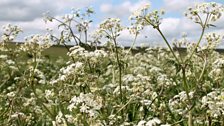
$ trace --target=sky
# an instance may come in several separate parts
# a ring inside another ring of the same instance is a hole
[[[200,27],[192,22],[192,21],[184,17],[184,12],[188,7],[201,2],[216,2],[224,4],[224,0],[0,0],[0,26],[7,24],[12,24],[20,26],[23,30],[23,33],[18,37],[17,41],[23,41],[23,37],[33,34],[43,34],[47,33],[46,28],[52,28],[57,30],[57,25],[55,22],[46,24],[43,20],[43,13],[48,12],[53,16],[59,17],[71,12],[71,8],[80,8],[91,7],[95,10],[95,14],[92,16],[93,22],[90,28],[90,31],[94,31],[98,27],[99,23],[108,18],[121,18],[123,26],[129,26],[130,22],[128,18],[134,10],[147,3],[151,3],[151,10],[158,9],[164,9],[166,12],[164,16],[162,21],[161,28],[168,40],[171,41],[176,38],[176,39],[180,38],[183,33],[187,34],[190,41],[194,42],[198,39],[200,32]],[[142,31],[140,36],[137,39],[137,45],[156,46],[164,46],[164,43],[158,33],[152,27],[148,27]],[[131,45],[134,37],[130,35],[128,31],[123,31],[119,39],[120,45]],[[224,16],[214,24],[218,27],[209,29],[207,32],[216,32],[220,34],[224,34]],[[0,34],[2,34],[1,30]]]

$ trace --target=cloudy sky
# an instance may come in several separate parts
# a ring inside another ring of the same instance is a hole
[[[170,41],[175,38],[179,38],[183,32],[187,33],[189,39],[193,41],[197,40],[198,35],[200,32],[200,27],[189,20],[183,16],[183,14],[187,7],[199,2],[210,2],[212,1],[224,4],[224,0],[149,0],[86,0],[0,0],[0,26],[10,23],[22,27],[23,33],[19,37],[17,41],[22,41],[25,36],[32,34],[42,34],[46,33],[46,28],[56,28],[56,23],[51,23],[45,24],[42,17],[44,12],[49,11],[51,15],[56,16],[62,16],[67,13],[71,13],[71,8],[80,8],[91,7],[95,10],[95,14],[92,16],[93,22],[90,29],[92,30],[96,28],[101,21],[109,17],[113,18],[119,18],[122,20],[122,24],[126,26],[130,25],[128,18],[132,12],[142,5],[146,3],[151,3],[151,9],[164,9],[166,12],[162,23],[161,28],[165,35]],[[137,43],[138,45],[143,44],[152,46],[163,45],[161,38],[156,31],[149,27],[142,31],[142,35],[138,37]],[[130,36],[129,31],[124,31],[122,35],[119,39],[121,44],[126,45],[130,45],[131,41],[133,40],[133,36]],[[209,30],[208,32],[213,32],[224,33],[224,17],[215,24],[217,27]]]

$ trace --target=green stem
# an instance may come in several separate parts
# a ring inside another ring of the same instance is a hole
[[[122,74],[122,72],[121,65],[119,57],[118,51],[117,47],[118,49],[117,44],[115,39],[114,44],[115,42],[115,48],[116,58],[119,70],[119,83],[120,97],[121,103],[123,103],[123,99],[122,88],[122,78],[121,80],[122,76],[121,78]]]
[[[120,98],[121,104],[123,104],[123,98],[122,83],[122,68],[119,56],[117,43],[116,39],[116,35],[115,37],[113,30],[111,28],[110,31],[112,35],[111,36],[115,46],[115,50],[116,58],[118,66],[119,72],[119,84]],[[124,112],[122,108],[121,113],[123,120],[124,118]]]
[[[187,96],[188,101],[188,105],[191,105],[191,100],[189,94],[189,85],[187,83],[186,74],[186,70],[185,72],[186,67],[182,67],[183,80],[184,88],[185,91]],[[188,110],[188,126],[193,126],[192,111],[191,109],[193,108],[188,108],[189,112]]]
[[[131,97],[128,102],[124,105],[122,105],[124,106],[120,108],[115,115],[116,115],[121,111],[131,102],[132,102],[133,99]]]
[[[188,61],[189,62],[191,59],[196,50],[200,43],[203,37],[205,31],[205,27],[203,27],[202,30],[202,32],[198,41],[191,54],[190,53],[190,57],[185,61],[186,65]]]
[[[106,33],[107,34],[111,37],[113,41],[115,46],[115,50],[116,58],[119,70],[119,83],[120,97],[121,103],[123,103],[123,99],[122,86],[122,78],[121,80],[122,76],[122,71],[121,64],[119,56],[117,43],[116,38],[116,32],[115,35],[112,28],[108,30],[112,33],[110,34],[112,35],[108,34],[109,33],[105,31]],[[123,111],[122,112],[123,114]]]
[[[202,31],[199,39],[195,47],[190,55],[191,56],[187,59],[186,59],[185,63],[187,64],[187,61],[188,63],[191,59],[193,55],[197,49],[197,48],[199,45],[202,39],[205,32],[205,30],[207,26],[208,22],[210,18],[210,14],[207,14],[206,18],[204,23],[200,23],[203,25],[201,25],[202,27]]]
[[[76,45],[79,45],[81,41],[79,37],[77,37],[74,33],[71,27],[72,27],[64,22],[56,18],[52,17],[55,20],[67,27],[69,30],[74,40],[75,40]],[[77,41],[77,40],[79,40]],[[80,41],[78,42],[78,41]]]
[[[205,56],[205,61],[204,62],[202,71],[197,82],[200,83],[201,80],[205,72],[205,69],[207,65],[207,58]]]
[[[134,40],[132,43],[132,44],[127,53],[125,56],[126,58],[128,54],[131,50],[131,48],[132,50],[136,42],[137,38],[137,34],[138,35],[136,32]]]
[[[88,41],[87,36],[88,38],[87,34],[87,30],[85,28],[84,32],[85,36],[85,43],[86,45]]]
[[[181,64],[179,60],[174,52],[173,48],[171,47],[168,41],[162,32],[159,27],[156,28],[157,30],[160,34],[168,47],[174,57],[178,63],[179,64]]]

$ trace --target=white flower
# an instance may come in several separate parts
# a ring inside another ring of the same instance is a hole
[[[22,32],[22,29],[20,27],[9,24],[6,24],[8,25],[4,25],[3,28],[2,26],[4,33],[2,36],[2,41],[5,42],[9,42],[7,41],[11,42],[17,37],[20,32]]]
[[[215,90],[207,94],[206,96],[202,97],[201,103],[202,101],[202,106],[201,106],[202,108],[207,107],[208,107],[207,112],[207,113],[211,115],[212,117],[217,118],[220,116],[223,116],[224,108],[224,93],[223,91],[219,89],[215,89]]]
[[[20,117],[24,118],[25,116],[25,114],[21,112],[15,112],[15,113],[11,115],[11,118],[17,119],[15,118],[22,118]]]
[[[142,100],[141,103],[146,106],[147,106],[151,105],[152,101],[150,100]]]
[[[224,6],[222,4],[214,3],[216,2],[212,2],[208,3],[203,3],[197,4],[193,7],[190,7],[186,13],[185,12],[185,16],[187,16],[187,17],[195,22],[199,23],[199,24],[203,25],[202,23],[204,22],[206,15],[210,15],[209,16],[207,20],[208,22],[206,23],[209,23],[209,21],[213,21],[213,22],[217,20],[221,17],[222,13],[224,10]]]
[[[156,126],[156,125],[161,123],[161,121],[157,118],[153,118],[153,119],[148,121],[146,124],[146,126]]]
[[[16,95],[14,91],[7,93],[6,95],[10,98],[16,97],[14,96]]]
[[[85,104],[83,103],[80,107],[80,112],[87,113],[88,113],[88,111],[89,107]]]
[[[66,108],[70,111],[71,111],[75,108],[77,108],[75,104],[76,103],[73,103],[69,104],[70,105]]]
[[[45,90],[45,96],[47,99],[54,96],[54,92],[51,90]]]
[[[71,115],[66,114],[65,117],[69,123],[73,123],[74,119],[72,118],[75,118]]]
[[[59,111],[57,116],[56,117],[56,123],[62,123],[62,122],[63,118],[62,120],[63,116],[63,115],[61,111]]]
[[[169,124],[162,124],[159,126],[172,126]]]
[[[66,108],[70,111],[72,111],[74,109],[79,109],[80,112],[89,114],[90,117],[96,117],[98,114],[97,110],[100,110],[102,106],[101,103],[101,98],[90,93],[89,94],[79,93],[81,94],[77,97],[78,96],[74,96],[70,101],[70,105]]]
[[[6,55],[0,55],[0,59],[7,59],[8,56]]]
[[[6,60],[6,62],[8,65],[12,65],[16,63],[15,62],[11,60]]]
[[[137,126],[145,126],[146,122],[145,120],[142,120],[138,122]]]
[[[25,43],[19,48],[23,51],[27,52],[31,54],[39,54],[46,49],[52,46],[52,43],[51,38],[49,34],[43,35],[35,34],[37,35],[33,35],[26,37],[25,38]]]

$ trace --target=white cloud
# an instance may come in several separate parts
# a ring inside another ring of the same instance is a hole
[[[101,4],[100,9],[102,12],[106,13],[110,13],[111,10],[113,10],[112,7],[112,5],[107,3],[105,4]]]
[[[0,26],[2,26],[6,24],[11,24],[20,26],[23,30],[23,34],[22,32],[18,37],[17,41],[22,41],[24,37],[29,35],[32,34],[42,34],[46,33],[46,27],[51,27],[49,28],[57,29],[57,24],[56,22],[45,24],[42,18],[42,14],[47,11],[49,11],[52,16],[60,17],[57,15],[62,15],[66,12],[70,11],[72,7],[73,8],[83,8],[89,6],[94,2],[97,0],[44,0],[15,0],[0,0]],[[2,33],[0,28],[0,30],[0,36]]]
[[[188,8],[186,7],[188,7],[196,3],[203,2],[203,0],[163,0],[164,4],[164,9],[167,11],[174,11],[178,12],[178,11],[182,12]]]
[[[136,10],[143,5],[147,3],[150,3],[149,0],[142,0],[135,3],[130,2],[130,1],[127,0],[122,3],[117,5],[109,4],[111,3],[105,3],[101,4],[100,9],[100,10],[104,15],[105,19],[107,17],[111,17],[125,19],[127,20],[127,16],[128,18],[134,10]]]
[[[0,20],[3,21],[30,21],[41,17],[44,12],[49,11],[52,13],[50,14],[56,15],[62,13],[66,10],[70,10],[72,7],[77,8],[82,8],[88,6],[94,2],[95,0],[51,0],[18,0],[20,1],[14,0],[1,0],[0,3]]]
[[[1,0],[0,3],[1,10],[0,11],[0,26],[10,23],[18,25],[24,29],[24,33],[20,34],[19,40],[22,40],[24,36],[31,34],[35,34],[39,33],[41,34],[46,33],[46,27],[54,28],[57,32],[57,24],[56,22],[45,24],[42,18],[42,13],[48,10],[54,15],[57,16],[69,11],[73,7],[77,8],[81,8],[89,6],[94,2],[98,2],[101,0],[59,0],[55,1],[51,0],[34,0],[30,1],[22,0],[19,2],[16,0]],[[190,20],[183,17],[181,18],[167,17],[163,19],[161,29],[166,37],[170,41],[174,38],[179,38],[183,31],[187,33],[191,40],[197,40],[199,36],[200,32],[200,28],[198,24],[195,24]],[[130,0],[125,0],[120,4],[110,4],[111,0],[107,0],[109,1],[102,3],[99,8],[101,12],[97,12],[96,17],[100,20],[110,17],[114,17],[121,18],[123,22],[122,23],[126,26],[129,24],[128,19],[129,15],[135,10],[141,6],[149,2],[149,0],[140,0],[136,2],[130,2]],[[161,37],[157,31],[151,27],[147,27],[141,33],[137,40],[137,45],[140,45],[140,43],[146,43],[149,45],[165,45]],[[183,11],[187,6],[192,5],[195,1],[199,2],[203,0],[194,0],[196,1],[188,0],[183,1],[181,0],[164,0],[164,7],[170,12],[174,12],[172,11],[183,13]],[[130,45],[135,37],[131,35],[127,30],[122,32],[121,36],[119,37],[119,41],[124,45]],[[223,33],[224,24],[223,26],[224,18],[223,16],[222,18],[214,24],[218,26],[216,28],[212,28],[208,32],[214,31],[216,32]],[[89,33],[93,31],[96,27],[98,22],[95,22],[91,27]]]
[[[180,38],[183,32],[187,33],[189,41],[195,41],[198,39],[201,32],[201,30],[200,25],[196,24],[190,20],[184,17],[182,18],[172,18],[168,17],[170,18],[164,18],[160,27],[161,29],[161,30],[169,42],[172,42],[173,39],[177,39]],[[162,38],[158,31],[149,26],[150,27],[145,27],[145,28],[138,37],[136,45],[141,45],[141,43],[146,43],[147,45],[156,46],[154,45],[162,46],[166,46],[163,39]],[[121,37],[119,39],[122,43],[124,45],[130,45],[130,42],[133,41],[134,37],[133,35],[129,35],[131,34],[127,31],[125,31],[121,33]],[[207,32],[211,32],[211,31],[215,32],[219,32],[219,33],[223,32],[223,29],[213,29],[205,31]]]
[[[129,13],[129,7],[131,3],[128,1],[126,1],[120,5],[114,6],[111,4],[107,3],[101,4],[100,9],[103,14],[105,14],[104,17],[107,18],[109,17],[118,18],[126,17]]]
[[[22,28],[23,32],[19,34],[19,35],[16,40],[17,41],[23,41],[24,39],[24,37],[29,36],[33,34],[43,34],[47,33],[47,32],[46,28],[48,27],[50,28],[57,29],[57,23],[55,22],[50,23],[46,24],[45,23],[42,18],[36,18],[35,20],[29,21],[16,21],[18,22],[10,21],[12,22],[8,21],[0,21],[0,26],[2,26],[8,24],[16,25]],[[3,32],[1,28],[0,30],[0,36]]]

